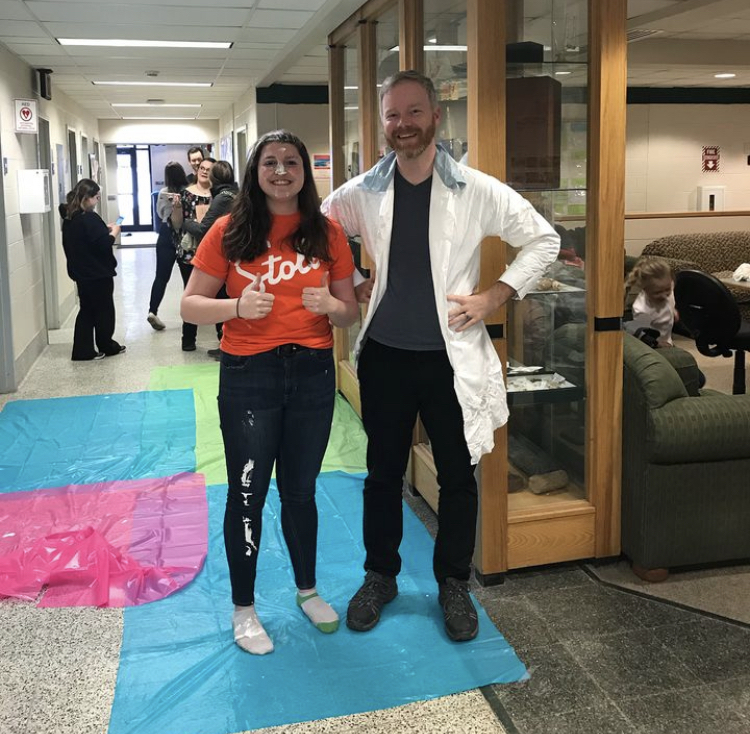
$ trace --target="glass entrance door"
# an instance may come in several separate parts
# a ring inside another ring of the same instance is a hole
[[[143,231],[150,231],[153,227],[150,160],[149,149],[147,145],[137,146],[117,146],[117,191],[119,212],[124,218],[122,230],[126,232]]]

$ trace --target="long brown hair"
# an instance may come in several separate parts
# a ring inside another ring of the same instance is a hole
[[[83,201],[87,198],[93,197],[101,190],[99,185],[95,181],[85,178],[80,180],[72,190],[66,195],[66,204],[60,204],[59,210],[62,216],[67,219],[71,219],[75,214],[84,211],[83,206]]]
[[[272,216],[267,204],[266,195],[260,187],[258,176],[258,168],[263,148],[270,143],[287,143],[296,146],[303,163],[304,181],[297,200],[301,217],[298,229],[290,235],[288,244],[296,251],[304,255],[307,261],[316,258],[323,261],[331,261],[328,245],[329,222],[320,210],[319,198],[315,184],[309,155],[304,143],[296,136],[287,130],[277,130],[265,134],[256,141],[250,153],[241,190],[236,199],[223,239],[224,254],[229,261],[242,260],[249,261],[266,252],[268,235],[271,229]]]
[[[164,178],[166,189],[171,193],[180,193],[180,191],[188,186],[187,178],[184,169],[180,163],[172,160],[167,163],[165,167]]]

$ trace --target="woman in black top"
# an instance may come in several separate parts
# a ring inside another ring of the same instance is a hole
[[[62,233],[69,277],[76,283],[79,297],[79,311],[75,323],[72,359],[76,361],[92,360],[125,352],[125,348],[112,339],[115,326],[115,310],[113,293],[117,262],[112,250],[116,237],[121,232],[118,225],[107,225],[94,210],[100,200],[100,186],[91,179],[82,179],[67,196],[67,204],[60,204],[59,211],[63,218]]]

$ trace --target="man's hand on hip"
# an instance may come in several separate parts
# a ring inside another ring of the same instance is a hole
[[[493,286],[482,292],[466,296],[458,295],[448,295],[447,300],[458,305],[449,311],[449,328],[457,332],[461,332],[482,321],[508,301],[516,292],[512,287],[501,281],[497,281]]]

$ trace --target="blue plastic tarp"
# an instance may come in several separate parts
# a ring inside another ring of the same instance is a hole
[[[0,414],[0,493],[74,484],[91,484],[96,482],[161,477],[195,470],[195,414],[192,390],[170,390],[17,401],[8,402]]]
[[[273,486],[266,506],[256,593],[256,609],[276,647],[272,654],[258,657],[245,653],[233,643],[231,627],[232,606],[222,536],[225,486],[209,487],[209,552],[204,570],[190,586],[160,602],[126,610],[121,658],[109,734],[220,734],[381,709],[497,683],[521,680],[527,671],[480,607],[480,636],[470,643],[453,643],[445,636],[432,569],[433,540],[409,507],[404,508],[403,570],[398,578],[399,596],[386,608],[379,626],[367,633],[353,633],[342,624],[337,633],[324,636],[313,627],[296,606],[294,581],[280,530],[278,499]],[[344,616],[348,599],[362,581],[361,500],[362,477],[340,473],[321,474],[318,485],[319,518],[318,591]]]

